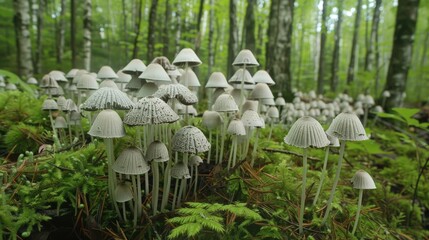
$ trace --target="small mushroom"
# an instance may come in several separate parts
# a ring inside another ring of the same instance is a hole
[[[352,184],[353,184],[353,188],[358,189],[359,189],[358,207],[357,209],[355,221],[354,226],[352,231],[352,235],[354,235],[356,231],[358,225],[361,207],[362,205],[363,190],[372,189],[376,189],[375,183],[374,182],[372,178],[367,172],[363,170],[358,170],[355,174],[351,180]]]

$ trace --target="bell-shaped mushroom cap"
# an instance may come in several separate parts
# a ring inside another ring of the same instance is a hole
[[[340,147],[339,139],[336,137],[326,134],[327,137],[330,142],[329,147]]]
[[[119,89],[115,82],[116,81],[114,81],[110,79],[106,79],[104,80],[100,83],[99,88],[102,88],[106,87],[110,88]]]
[[[76,92],[77,90],[76,84],[69,84],[66,89],[70,92]]]
[[[119,115],[114,110],[107,109],[100,112],[95,119],[88,133],[92,136],[96,137],[105,138],[119,138],[125,136],[125,132],[122,121]]]
[[[45,94],[55,96],[59,96],[64,95],[63,87],[59,86],[55,88],[45,88]]]
[[[76,86],[78,90],[79,89],[90,90],[95,90],[99,88],[99,85],[95,77],[94,78],[91,74],[85,73],[86,74],[81,74],[79,77],[79,79]]]
[[[46,111],[53,110],[54,110],[54,111],[59,109],[59,107],[57,103],[58,102],[54,102],[56,101],[52,99],[47,98],[49,99],[45,99],[42,105],[42,110]]]
[[[146,82],[137,93],[136,96],[137,98],[141,98],[153,95],[158,89],[158,87],[155,83],[151,82]]]
[[[354,113],[359,116],[365,115],[364,114],[364,110],[362,108],[358,108],[354,110]]]
[[[358,189],[376,189],[375,183],[374,182],[372,178],[366,171],[362,170],[358,170],[355,174],[351,180],[351,181],[353,184],[353,188]]]
[[[58,82],[66,82],[68,81],[65,76],[63,72],[56,70],[52,70],[49,74],[50,77],[54,79]]]
[[[175,164],[171,169],[171,177],[177,179],[187,179],[191,178],[189,171],[188,166],[187,166],[182,162]]]
[[[388,90],[384,90],[386,91],[383,91],[382,96],[385,98],[389,98],[391,95],[389,91]]]
[[[165,162],[169,160],[169,152],[165,144],[158,140],[157,140],[153,142],[148,146],[146,156],[146,160],[150,162],[150,161],[161,162]]]
[[[249,127],[262,127],[263,125],[263,121],[262,123],[261,119],[256,111],[250,109],[248,110],[247,110],[243,113],[241,121],[243,122],[244,126]]]
[[[181,76],[180,75],[179,83],[185,86],[190,87],[200,87],[201,85],[198,78],[194,72],[191,68],[187,68]]]
[[[127,110],[133,108],[134,104],[125,93],[117,89],[108,87],[104,87],[97,90],[82,104],[81,109],[89,111],[93,111],[97,110],[106,109]]]
[[[69,125],[72,126],[80,126],[81,124],[81,117],[80,112],[76,111],[72,111],[70,112],[70,116]]]
[[[271,77],[268,73],[267,71],[263,70],[259,70],[253,75],[253,79],[255,83],[265,83],[270,86],[275,85],[275,83]]]
[[[136,77],[132,77],[132,79],[125,85],[125,89],[134,90],[139,90],[142,86],[144,82],[140,79]]]
[[[90,74],[89,72],[83,69],[79,70],[77,70],[71,82],[72,84],[76,84],[80,81],[79,80],[80,75],[85,74]]]
[[[102,66],[98,72],[97,74],[97,78],[102,79],[117,79],[118,77],[117,75],[110,66]]]
[[[139,175],[147,173],[150,169],[150,167],[145,160],[141,151],[137,148],[125,148],[120,154],[114,163],[113,162],[112,169],[116,172],[122,174],[135,175]]]
[[[250,94],[249,97],[249,99],[267,99],[269,98],[274,99],[274,97],[268,85],[264,83],[258,83]]]
[[[243,105],[241,110],[243,113],[248,110],[250,110],[257,111],[258,109],[259,102],[254,100],[246,100]]]
[[[78,69],[74,69],[76,68],[72,69],[64,76],[69,79],[73,79],[76,75],[76,73],[80,70]]]
[[[205,88],[225,88],[229,87],[228,83],[223,73],[221,72],[213,72],[210,76],[205,86]]]
[[[146,70],[146,65],[139,59],[132,59],[122,70],[123,72],[127,74],[140,74],[144,71]]]
[[[384,112],[383,108],[379,105],[378,105],[374,107],[372,111],[372,112],[377,113]]]
[[[66,112],[77,111],[78,109],[76,105],[72,99],[66,99],[66,100],[62,108],[61,107],[62,111]]]
[[[315,147],[319,148],[327,146],[330,142],[327,137],[322,127],[319,122],[311,117],[305,116],[298,119],[292,126],[290,130],[284,139],[285,143],[294,146],[301,148]]]
[[[215,88],[215,90],[213,92],[212,97],[212,101],[215,102],[216,100],[221,94],[226,93],[227,93],[224,88]]]
[[[131,184],[128,182],[121,182],[119,183],[118,183],[113,194],[114,200],[117,202],[121,203],[126,202],[134,198],[133,197],[133,196],[131,188]]]
[[[245,69],[239,68],[234,74],[228,81],[228,83],[233,84],[241,84],[242,80],[244,83],[245,84],[251,84],[251,85],[255,84],[251,75],[249,71]],[[243,75],[244,73],[244,77]]]
[[[268,108],[267,112],[267,116],[271,118],[278,118],[280,117],[279,110],[276,108],[278,107],[272,106],[269,108]]]
[[[212,109],[218,112],[233,112],[238,111],[238,107],[234,99],[230,94],[224,93],[225,94],[221,94],[216,100]]]
[[[201,61],[192,49],[188,48],[183,48],[177,55],[173,61],[173,64],[177,66],[185,66],[187,63],[187,66],[192,67],[200,65],[202,63]]]
[[[209,150],[211,146],[207,140],[205,136],[201,131],[201,130],[193,126],[185,126],[175,133],[172,139],[172,150],[178,152],[196,153],[205,152]]]
[[[281,95],[280,93],[279,95],[275,100],[275,105],[278,106],[284,106],[286,105],[286,101],[285,100]]]
[[[170,84],[166,85],[161,85],[158,90],[158,91],[153,94],[153,96],[158,97],[165,101],[167,101],[174,98],[178,99],[181,103],[186,105],[190,105],[194,104],[198,102],[198,99],[196,95],[191,92],[188,88],[183,85],[179,84]]]
[[[370,107],[374,105],[375,103],[375,102],[372,96],[370,95],[365,95],[364,99],[362,101],[363,104]]]
[[[214,111],[206,111],[203,113],[202,120],[202,125],[211,130],[215,129],[221,125],[223,121],[221,116],[218,112]]]
[[[30,77],[29,79],[28,77],[27,84],[33,85],[37,85],[38,83],[38,82],[34,77]]]
[[[232,135],[246,135],[246,131],[243,122],[239,119],[232,119],[228,127],[227,132],[228,133]]]
[[[261,104],[268,106],[275,106],[275,102],[273,98],[264,98],[266,99],[262,99],[258,100],[262,103]]]
[[[189,159],[188,165],[191,166],[199,166],[202,162],[203,164],[203,161],[200,156],[196,155],[192,155]]]
[[[354,141],[358,141],[367,140],[368,138],[366,134],[365,130],[361,122],[357,116],[354,113],[344,112],[336,116],[333,120],[331,124],[326,132],[329,135],[334,136],[341,140]]]
[[[117,73],[118,78],[114,81],[117,83],[126,83],[130,82],[130,81],[132,78],[132,76],[123,72],[123,70],[119,70]]]
[[[67,123],[65,119],[63,119],[65,118],[61,116],[57,116],[55,120],[54,127],[58,129],[65,128],[67,128]]]
[[[59,109],[62,109],[66,103],[66,98],[64,96],[60,96],[57,98],[57,102],[56,100]]]
[[[146,69],[138,78],[157,82],[159,81],[162,82],[170,82],[171,80],[164,68],[159,64],[157,63],[152,63],[148,65]]]
[[[40,83],[40,87],[43,88],[58,88],[59,86],[57,82],[54,78],[51,78],[48,74],[43,76],[41,81]]]
[[[128,112],[125,116],[124,121],[127,125],[133,125],[131,126],[154,124],[171,123],[177,121],[179,117],[171,108],[170,106],[160,99],[152,96],[148,96],[143,98],[139,100],[132,110]]]
[[[232,64],[234,66],[241,66],[246,65],[244,66],[254,67],[259,66],[259,64],[251,51],[247,49],[244,49],[239,52],[239,53]]]

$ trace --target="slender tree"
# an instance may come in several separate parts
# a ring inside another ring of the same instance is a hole
[[[412,53],[418,13],[419,0],[399,0],[397,9],[392,51],[387,75],[386,84],[384,89],[389,91],[391,95],[386,102],[386,108],[390,109],[396,106],[399,106],[402,100],[407,84],[408,71],[410,67],[412,57]]]
[[[268,36],[268,41],[266,49],[266,66],[269,73],[276,78],[276,82],[279,86],[279,90],[286,94],[286,98],[291,98],[291,88],[292,76],[290,68],[291,62],[292,31],[294,0],[273,0],[271,3],[269,19]]]
[[[171,8],[169,0],[166,0],[165,3],[165,7],[164,24],[164,28],[162,36],[163,40],[163,55],[167,57],[169,56],[169,42],[170,22],[171,12]]]
[[[65,0],[61,0],[60,5],[61,10],[60,11],[59,19],[58,24],[56,27],[56,59],[57,63],[62,63],[63,56],[64,52],[65,40],[65,22],[66,6],[66,2]]]
[[[45,2],[44,0],[40,0],[38,1],[37,22],[37,29],[36,44],[36,48],[34,64],[34,70],[36,74],[37,74],[41,73],[42,69],[42,63],[43,43],[42,45],[43,36],[44,20]]]
[[[209,75],[212,73],[212,69],[214,65],[214,35],[215,15],[215,5],[214,0],[209,0],[210,9],[209,12],[209,27],[208,46],[208,73]]]
[[[204,11],[204,5],[205,1],[204,0],[200,0],[199,8],[197,18],[196,27],[197,31],[194,42],[194,49],[196,54],[199,55],[200,50],[201,46],[202,36],[201,26],[202,18]],[[197,76],[199,75],[199,67],[195,67],[194,70]],[[200,94],[202,94],[204,92],[202,87],[201,89],[200,87]]]
[[[33,68],[31,52],[30,26],[30,9],[29,4],[27,0],[14,0],[14,7],[15,13],[14,17],[15,35],[16,40],[17,54],[18,72],[21,77],[27,78],[32,76],[33,72]]]
[[[343,0],[338,0],[338,18],[335,25],[334,46],[332,61],[331,70],[331,78],[330,87],[331,91],[336,92],[339,80],[338,74],[340,57],[340,46],[341,32],[341,28],[343,16]]]
[[[256,49],[255,26],[255,8],[256,0],[247,0],[247,5],[244,23],[244,30],[245,48],[251,50],[254,54]]]
[[[370,36],[368,40],[365,59],[365,70],[367,71],[371,71],[374,59],[374,51],[375,39],[377,38],[378,32],[378,28],[380,20],[380,9],[382,1],[383,0],[376,0],[374,10],[371,29]],[[377,65],[376,68],[378,67]]]
[[[83,54],[84,52],[83,59],[84,68],[88,71],[92,70],[91,69],[91,37],[92,19],[91,21],[92,15],[92,0],[86,0],[84,1],[84,5],[83,30]]]
[[[122,0],[122,20],[123,20],[122,24],[123,40],[125,42],[124,47],[125,62],[129,60],[128,55],[128,39],[127,22],[127,15],[126,0]]]
[[[75,0],[70,0],[71,21],[70,28],[70,41],[72,58],[72,67],[75,68],[77,67],[77,56],[76,37],[77,34],[76,29],[76,4]]]
[[[238,32],[237,19],[237,15],[236,0],[230,0],[229,3],[229,31],[228,50],[227,71],[227,77],[231,77],[233,73],[233,69],[232,64],[235,58],[238,53]]]
[[[355,71],[357,62],[356,62],[358,46],[359,32],[360,24],[361,12],[362,4],[362,0],[358,0],[357,2],[356,11],[355,24],[354,22],[353,35],[352,46],[349,65],[347,75],[347,84],[351,84],[354,80],[355,76]]]
[[[142,18],[142,7],[143,3],[142,0],[139,0],[137,5],[137,9],[141,10],[139,11],[137,11],[137,18],[134,23],[135,23],[134,28],[135,35],[133,43],[133,59],[138,58],[139,47],[138,46],[138,41],[140,33],[140,29]]]
[[[181,0],[177,0],[177,9],[175,13],[176,17],[176,27],[175,44],[176,54],[180,51],[181,47],[180,43],[182,30],[182,22],[181,15],[182,9]]]
[[[321,27],[320,42],[319,63],[318,75],[317,84],[317,93],[319,94],[323,94],[324,82],[324,67],[325,49],[326,37],[327,31],[326,20],[328,0],[323,0],[323,7],[322,12]]]
[[[156,22],[157,14],[158,0],[152,0],[152,3],[150,8],[149,17],[148,37],[147,50],[147,61],[151,61],[154,57],[155,44],[156,38]]]

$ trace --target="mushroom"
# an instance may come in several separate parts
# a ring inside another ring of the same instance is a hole
[[[193,173],[193,169],[195,166],[194,183],[194,194],[195,198],[197,196],[198,178],[199,173],[198,172],[198,167],[203,161],[200,156],[196,155],[192,155],[189,159],[189,163],[188,163],[191,168],[191,173]]]
[[[242,49],[238,54],[232,64],[234,66],[241,67],[243,71],[244,73],[247,67],[255,67],[260,66],[258,62],[251,51],[247,49]],[[244,86],[245,76],[246,75],[242,74],[240,91],[241,89],[241,100],[239,104],[240,109],[241,109],[244,99],[245,99],[244,94]]]
[[[245,130],[243,122],[239,119],[233,119],[230,123],[228,127],[227,132],[232,135],[232,146],[230,150],[230,154],[228,160],[227,168],[229,171],[230,167],[234,167],[236,164],[237,148],[238,148],[237,144],[237,140],[238,136],[245,136],[246,134],[246,130]]]
[[[306,191],[305,189],[306,185],[307,163],[308,147],[314,147],[321,148],[327,146],[330,142],[327,137],[322,127],[318,121],[311,117],[305,116],[298,119],[292,126],[290,130],[284,139],[285,143],[296,147],[303,148],[303,176],[301,194],[301,199],[299,215],[299,233],[302,234],[303,232],[303,220],[305,205]]]
[[[49,116],[50,120],[51,126],[53,133],[54,140],[58,138],[57,132],[55,127],[55,123],[52,115],[52,111],[55,111],[60,110],[56,101],[50,98],[46,98],[48,99],[45,99],[42,105],[42,110],[44,111],[48,111]],[[60,145],[58,141],[56,142],[54,141],[54,143],[58,149],[60,146]]]
[[[253,148],[252,156],[250,165],[253,167],[256,156],[258,146],[259,134],[259,130],[264,124],[258,113],[256,111],[249,109],[244,112],[242,116],[242,120],[245,127],[247,127],[247,143],[245,147],[244,146],[245,152],[244,150],[243,158],[246,156],[248,151],[250,140],[252,136],[252,129],[256,127],[255,140]]]
[[[362,170],[358,170],[350,181],[353,183],[353,188],[358,189],[359,189],[358,207],[357,209],[355,221],[354,226],[352,231],[352,235],[354,235],[358,225],[361,207],[362,205],[363,190],[370,189],[376,189],[375,183],[374,182],[372,178],[366,171]]]
[[[270,140],[272,135],[272,131],[274,127],[274,123],[278,120],[280,116],[279,111],[280,110],[276,108],[278,107],[272,106],[267,110],[267,116],[269,117],[270,123],[270,130],[268,138],[268,142]]]
[[[205,88],[222,89],[229,87],[228,83],[223,73],[221,72],[213,72],[210,76],[205,86]],[[209,110],[211,110],[213,98],[213,91],[209,91],[209,95],[208,97],[209,103],[208,101]]]
[[[114,196],[115,201],[119,203],[122,203],[123,213],[123,218],[126,222],[127,220],[126,213],[125,202],[129,201],[133,199],[133,192],[132,192],[130,183],[125,181],[122,181],[118,183],[115,189]]]
[[[213,130],[217,130],[218,127],[222,125],[223,121],[222,117],[221,116],[218,112],[214,111],[206,111],[203,113],[202,120],[202,125],[206,127],[209,131],[209,142],[212,142],[212,134]],[[219,139],[219,135],[220,134],[216,133],[216,140],[215,144],[216,148],[216,158],[214,159],[218,159],[218,154],[219,150],[218,145]],[[210,148],[207,159],[207,163],[210,163],[211,157],[212,148]]]
[[[180,206],[182,192],[186,190],[184,190],[186,180],[191,178],[187,165],[182,162],[178,163],[177,163],[172,167],[171,172],[171,177],[176,179],[175,187],[174,192],[172,206],[172,210],[174,210],[176,206],[176,199],[177,201],[177,206]],[[181,181],[179,193],[178,192],[179,185],[179,181]]]

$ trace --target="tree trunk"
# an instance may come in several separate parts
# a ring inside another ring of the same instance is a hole
[[[375,40],[377,37],[378,33],[378,29],[380,18],[380,9],[382,1],[383,0],[376,0],[375,5],[373,16],[372,23],[371,31],[367,46],[365,60],[365,71],[370,71],[372,70],[372,66],[374,59],[374,48]],[[378,67],[377,65],[376,68]]]
[[[196,26],[197,32],[195,39],[194,45],[195,47],[195,51],[196,55],[199,55],[201,44],[202,35],[201,26],[201,22],[204,10],[204,0],[200,0],[199,11],[198,10],[197,22]],[[199,74],[199,69],[200,68],[196,67],[194,69],[195,74],[198,76]],[[203,89],[204,88],[201,88],[201,92]]]
[[[29,4],[27,0],[14,0],[14,7],[15,13],[14,17],[15,33],[17,52],[18,73],[20,77],[28,78],[33,75],[33,66],[32,61],[31,50],[30,25],[30,9]]]
[[[294,0],[273,0],[271,3],[269,19],[268,34],[269,40],[266,49],[266,64],[267,70],[276,80],[276,86],[278,85],[277,89],[283,93],[285,97],[289,99],[292,97],[291,90],[292,75],[290,70],[291,60],[292,33],[293,19]]]
[[[215,12],[215,5],[214,0],[209,0],[210,7],[209,18],[209,27],[208,46],[208,74],[209,76],[212,72],[212,69],[214,65],[214,32]]]
[[[92,70],[91,69],[91,32],[92,24],[91,20],[92,14],[92,0],[85,0],[84,3],[84,7],[83,28],[84,26],[83,33],[83,51],[84,55],[83,58],[84,68],[88,71]]]
[[[356,57],[358,46],[359,35],[360,21],[361,12],[362,0],[358,0],[356,8],[356,14],[354,28],[352,44],[352,47],[350,59],[347,76],[347,84],[350,84],[354,81],[355,75]]]
[[[76,68],[77,66],[77,57],[76,38],[76,33],[77,35],[76,28],[76,4],[75,0],[70,0],[71,22],[70,29],[70,33],[71,41],[70,39],[71,50],[72,68]]]
[[[132,58],[134,59],[138,58],[138,50],[139,52],[138,43],[138,39],[140,34],[140,30],[142,15],[142,0],[139,0],[137,8],[140,11],[137,11],[137,19],[135,22],[134,30],[135,34],[133,45],[133,53]]]
[[[236,0],[230,0],[229,3],[229,32],[228,49],[227,70],[227,78],[231,77],[233,73],[233,68],[232,64],[235,58],[238,53],[238,34],[237,17]]]
[[[338,77],[340,49],[341,29],[342,22],[343,16],[343,0],[338,0],[338,19],[335,26],[334,46],[332,63],[331,70],[331,81],[330,85],[331,91],[336,92],[339,81]]]
[[[255,13],[254,15],[255,8],[255,4],[256,0],[247,0],[247,5],[244,23],[244,30],[245,36],[244,34],[245,42],[245,48],[251,50],[254,54],[256,49],[255,28]]]
[[[170,25],[171,9],[170,5],[169,0],[166,0],[165,3],[165,11],[164,22],[163,41],[163,56],[169,57],[169,39]]]
[[[175,56],[181,49],[180,41],[181,39],[182,21],[181,17],[182,7],[181,0],[177,0],[177,4],[176,19],[176,27],[175,44],[175,50],[176,48]]]
[[[147,53],[147,61],[150,62],[153,60],[154,56],[155,44],[156,38],[155,34],[156,26],[157,8],[158,4],[158,0],[152,0],[152,3],[150,9],[149,17],[148,36],[148,41],[147,46],[148,44]]]
[[[40,74],[42,71],[43,47],[42,40],[43,34],[42,36],[43,31],[43,27],[44,23],[43,19],[45,5],[45,1],[43,0],[39,0],[38,4],[37,19],[37,29],[36,46],[36,50],[34,64],[34,70],[36,74]]]
[[[57,29],[56,36],[56,59],[57,63],[62,63],[63,56],[64,52],[65,40],[65,23],[66,5],[65,0],[61,0],[60,7],[61,7],[58,25],[56,29]]]
[[[388,110],[400,104],[402,100],[402,96],[406,89],[407,78],[412,58],[412,52],[418,12],[419,0],[399,0],[397,8],[395,28],[393,40],[393,44],[385,88],[383,89],[390,91],[391,95],[386,102],[386,107]]]
[[[127,22],[127,13],[126,4],[126,0],[122,0],[122,7],[123,27],[122,25],[123,31],[123,36],[125,44],[124,43],[124,48],[125,62],[127,62],[130,60],[128,56],[128,39]]]
[[[317,86],[317,93],[319,94],[323,94],[324,90],[324,62],[325,48],[326,38],[327,28],[326,24],[327,6],[327,1],[329,0],[323,0],[323,5],[322,14],[321,25],[320,44],[319,65],[318,73]]]

